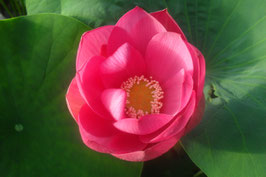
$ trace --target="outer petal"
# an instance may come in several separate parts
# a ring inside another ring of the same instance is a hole
[[[112,153],[112,151],[108,147],[98,143],[90,139],[90,137],[91,135],[85,131],[82,127],[79,127],[80,132],[82,140],[86,146],[87,146],[93,150],[98,151],[96,152],[107,153]],[[107,137],[106,140],[107,141],[108,141]]]
[[[175,119],[167,128],[163,129],[163,128],[159,130],[154,133],[148,135],[144,135],[140,137],[142,142],[147,143],[156,143],[162,141],[171,137],[183,131],[185,127],[189,121],[195,109],[196,101],[196,95],[194,91],[193,93],[190,100],[188,105],[187,106]]]
[[[157,80],[161,82],[165,81],[168,78],[173,76],[179,70],[184,68],[186,72],[193,74],[193,64],[191,56],[188,49],[186,45],[179,34],[171,32],[166,32],[164,33],[160,33],[154,36],[149,43],[147,47],[145,58],[147,65],[147,70],[148,74],[152,76]]]
[[[200,71],[199,60],[196,50],[195,50],[193,45],[192,45],[188,42],[186,42],[186,44],[188,48],[192,58],[193,62],[193,66],[194,70],[193,75],[194,86],[193,86],[195,90],[198,90],[199,82],[199,75]]]
[[[104,153],[118,153],[116,154],[125,153],[130,153],[128,152],[143,150],[146,146],[146,144],[141,142],[138,137],[139,136],[134,135],[124,134],[118,134],[114,136],[111,137],[106,145],[103,145],[91,140],[90,139],[86,132],[82,129],[80,129],[81,134],[83,142],[90,148],[96,151]]]
[[[120,154],[111,154],[114,156],[121,159],[129,161],[146,161],[151,160],[165,153],[169,150],[175,145],[182,135],[181,133],[179,136],[176,136],[169,139],[156,144],[142,151],[137,151],[128,153]]]
[[[81,95],[80,95],[78,87],[76,82],[76,78],[73,78],[67,92],[66,96],[66,100],[68,108],[73,118],[78,122],[78,115],[81,108],[84,103],[85,105],[85,102]]]
[[[91,108],[94,111],[99,115],[107,119],[112,119],[109,113],[106,109],[101,100],[101,96],[103,91],[105,88],[101,80],[100,67],[101,64],[105,58],[100,56],[96,56],[87,61],[87,62],[77,73],[77,82],[80,93],[86,102]]]
[[[121,153],[125,153],[142,150],[145,148],[146,144],[141,142],[138,137],[139,136],[124,133],[116,130],[112,125],[111,121],[103,119],[97,115],[91,110],[89,106],[84,105],[81,109],[79,116],[79,127],[83,142],[89,147],[99,152],[110,153],[115,153],[119,154]]]
[[[123,118],[124,116],[124,112],[126,100],[126,94],[124,90],[120,89],[107,89],[103,91],[101,98],[103,103],[106,108],[111,114],[114,118],[114,119],[119,120]]]
[[[197,106],[195,111],[189,121],[187,126],[186,127],[185,134],[192,130],[196,125],[198,125],[202,118],[204,113],[205,107],[205,100],[204,95],[203,95],[198,105]]]
[[[175,32],[180,34],[183,40],[187,41],[187,40],[184,34],[179,26],[169,13],[167,9],[165,9],[163,10],[151,13],[151,15],[157,19],[165,28],[167,31],[171,32]]]
[[[197,99],[197,105],[200,100],[202,96],[204,84],[205,76],[205,61],[203,56],[199,50],[195,47],[189,43],[188,42],[186,43],[191,54],[193,60],[194,70],[193,76],[194,86],[195,91],[196,89]]]
[[[148,134],[158,130],[159,129],[165,125],[170,121],[172,120],[173,116],[172,116],[165,114],[152,114],[141,117],[140,119],[132,118],[125,118],[118,121],[114,123],[114,125],[117,129],[127,133],[133,134],[140,135]]]
[[[166,30],[161,23],[156,20],[155,18],[145,11],[139,7],[135,7],[135,8],[128,12],[120,18],[116,25],[126,30],[131,37],[134,41],[138,50],[142,52],[144,54],[147,45],[150,39],[156,34],[162,32],[166,32]]]
[[[198,93],[197,100],[201,100],[203,93],[204,84],[205,80],[205,76],[206,70],[205,61],[204,57],[198,49],[196,49],[199,59],[200,68],[199,79],[199,84],[197,92]]]
[[[102,55],[104,56],[105,51],[103,50],[106,50],[106,45],[111,32],[113,30],[114,26],[103,26],[87,32],[82,35],[81,40],[79,46],[76,63],[76,70],[78,70],[90,59],[94,56],[98,56]]]
[[[113,135],[114,136],[116,132],[116,131],[114,127],[112,126],[112,122],[104,119],[100,117],[91,110],[89,106],[85,104],[81,109],[80,111],[79,118],[79,126],[81,131],[80,132],[83,138],[84,140],[84,138],[97,143],[103,146],[108,146],[109,143]]]
[[[126,153],[142,150],[147,146],[147,144],[140,141],[139,137],[136,135],[129,134],[121,132],[120,132],[115,136],[113,137],[111,142],[110,143],[109,147],[113,152],[117,154]]]
[[[120,47],[114,54],[106,59],[101,65],[102,79],[104,83],[107,88],[114,87],[120,87],[123,81],[127,80],[130,77],[137,75],[141,75],[145,73],[146,68],[144,60],[141,54],[135,49],[130,45],[126,43]]]

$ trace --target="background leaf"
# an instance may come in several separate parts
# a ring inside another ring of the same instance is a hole
[[[228,0],[167,0],[161,1],[141,0],[131,1],[115,0],[111,1],[107,0],[80,0],[79,2],[68,0],[54,0],[53,3],[57,9],[52,12],[73,16],[87,23],[97,26],[102,24],[113,23],[117,20],[120,15],[137,5],[142,7],[149,11],[159,10],[168,7],[170,13],[176,20],[184,31],[190,42],[199,48],[203,53],[206,59],[207,67],[207,72],[205,88],[206,104],[206,112],[202,122],[197,128],[182,140],[184,146],[186,151],[190,157],[208,176],[218,177],[220,176],[243,177],[265,176],[266,172],[266,140],[266,121],[265,117],[266,109],[266,78],[265,74],[266,62],[265,58],[266,44],[266,21],[265,14],[266,1],[262,0],[238,0],[234,1]],[[46,8],[50,10],[53,8],[44,5],[49,0],[36,1],[38,0],[27,0],[27,8],[29,14],[34,13],[46,12]],[[68,6],[72,1],[72,7]],[[60,6],[56,5],[57,2]]]
[[[162,1],[144,0],[81,0],[77,1],[73,0],[26,0],[27,13],[30,14],[45,13],[49,12],[62,14],[68,16],[72,16],[93,27],[97,27],[106,24],[112,24],[117,21],[120,17],[130,9],[136,6],[136,5],[140,6],[144,6],[150,9],[157,9],[164,8],[165,3]]]
[[[266,57],[265,53],[266,49],[266,23],[265,12],[266,2],[258,0],[254,1],[243,0],[241,1],[229,1],[225,0],[220,2],[210,1],[207,12],[201,10],[204,6],[197,5],[198,12],[190,16],[191,23],[195,24],[198,20],[198,32],[192,32],[192,38],[195,44],[200,47],[206,57],[207,67],[207,81],[205,89],[205,94],[207,101],[206,109],[204,118],[199,127],[182,140],[187,152],[194,162],[209,176],[222,177],[222,176],[243,177],[265,176],[266,172],[266,128],[266,69]],[[200,19],[205,13],[208,17],[206,21]],[[203,35],[205,40],[200,40]],[[196,18],[194,23],[192,18]]]
[[[7,20],[0,21],[0,39],[1,43],[0,54],[0,140],[0,176],[11,177],[34,177],[38,176],[42,177],[61,176],[65,177],[102,176],[119,176],[124,177],[126,173],[129,176],[139,176],[142,163],[131,163],[119,160],[113,157],[92,151],[82,143],[76,123],[71,117],[66,107],[65,96],[66,90],[71,80],[75,73],[75,57],[81,34],[85,31],[89,30],[89,27],[72,18],[56,15],[46,14],[15,18]]]

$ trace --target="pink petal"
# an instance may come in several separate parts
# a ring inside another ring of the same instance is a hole
[[[99,152],[110,153],[125,153],[143,149],[147,145],[139,140],[138,136],[125,133],[118,131],[112,126],[112,122],[101,118],[92,111],[88,105],[84,105],[81,110],[79,116],[79,126],[82,139],[84,143],[90,148]]]
[[[85,102],[80,94],[76,81],[76,78],[74,77],[67,91],[66,98],[67,105],[70,112],[73,118],[78,122],[78,115],[81,108],[85,103]]]
[[[173,147],[181,137],[181,133],[180,135],[173,137],[169,139],[156,144],[142,151],[137,151],[128,153],[120,154],[111,154],[114,156],[123,160],[132,161],[146,161],[151,160],[165,153]]]
[[[170,121],[172,120],[173,116],[172,116],[165,114],[152,114],[141,117],[140,119],[132,118],[125,118],[118,121],[114,123],[114,126],[119,130],[124,132],[138,135],[142,135],[151,133],[158,130],[159,129],[165,125]]]
[[[105,88],[100,78],[101,78],[100,70],[100,66],[105,59],[105,58],[100,56],[96,56],[87,61],[87,62],[77,73],[77,84],[81,95],[86,102],[91,108],[94,111],[99,115],[107,119],[112,119],[112,118],[109,113],[106,109],[101,100],[101,96],[103,91]]]
[[[113,137],[111,142],[110,143],[109,148],[112,149],[113,152],[117,154],[126,153],[132,152],[135,151],[143,150],[147,145],[147,144],[140,141],[139,136],[125,133],[120,132],[120,133]]]
[[[163,10],[151,13],[151,15],[157,19],[165,28],[166,30],[170,32],[174,32],[179,33],[184,41],[188,41],[187,40],[184,34],[179,26],[169,13],[167,9],[165,9]]]
[[[203,56],[198,49],[189,43],[188,42],[186,43],[191,54],[193,61],[194,69],[193,78],[194,86],[193,86],[195,91],[196,89],[197,99],[197,105],[201,98],[203,91],[205,76],[205,61]]]
[[[114,118],[114,119],[119,120],[123,118],[124,117],[124,113],[126,98],[126,94],[124,90],[120,89],[107,89],[103,91],[101,98],[103,103],[106,108],[111,114]]]
[[[199,124],[204,114],[205,106],[205,100],[204,95],[203,95],[198,105],[197,106],[195,111],[189,121],[186,127],[185,134],[192,130],[197,125]]]
[[[194,70],[193,74],[194,88],[196,90],[197,90],[199,83],[199,75],[200,69],[198,56],[195,50],[193,45],[188,42],[186,42],[186,44],[191,55],[193,62],[193,66]]]
[[[184,69],[181,69],[181,70],[161,84],[162,88],[164,92],[164,97],[162,101],[163,102],[163,106],[161,112],[167,114],[174,116],[186,106],[191,96],[193,88],[193,81],[192,77],[189,73],[185,73]]]
[[[182,69],[174,75],[165,82],[162,83],[161,86],[164,92],[164,97],[162,100],[163,106],[161,110],[162,113],[169,114],[173,116],[175,116],[178,112],[180,109],[182,102],[182,95],[183,85],[185,77],[184,69]]]
[[[147,68],[148,74],[152,76],[160,82],[162,82],[173,76],[178,71],[184,68],[185,72],[193,73],[193,64],[191,56],[188,49],[186,45],[182,39],[179,34],[171,32],[167,32],[163,33],[160,33],[154,36],[148,44],[146,53],[145,58],[147,64]]]
[[[79,126],[82,131],[80,131],[81,135],[87,139],[95,142],[102,145],[108,145],[112,136],[116,133],[116,131],[112,124],[112,121],[109,121],[104,119],[100,117],[91,110],[89,106],[85,104],[82,107],[79,114]]]
[[[126,30],[131,37],[134,41],[138,50],[143,54],[145,53],[146,47],[151,38],[156,34],[162,32],[166,32],[166,30],[161,23],[156,20],[155,18],[145,11],[139,7],[135,7],[135,8],[131,10],[124,15],[120,18],[116,25]]]
[[[204,57],[198,49],[197,48],[198,57],[199,55],[200,71],[199,84],[197,92],[198,93],[197,100],[201,100],[203,93],[205,78],[206,70],[205,61]]]
[[[106,59],[101,65],[102,79],[104,83],[107,88],[114,87],[120,87],[122,83],[128,79],[130,77],[132,77],[136,75],[141,75],[145,73],[145,63],[143,58],[141,54],[129,44],[125,43],[119,48],[117,50],[114,54]]]
[[[90,148],[96,151],[104,153],[114,153],[118,154],[123,153],[128,153],[134,151],[139,151],[144,149],[147,145],[148,144],[143,143],[139,140],[138,136],[134,135],[126,134],[118,134],[113,136],[106,140],[106,142],[102,144],[100,144],[94,141],[90,140],[89,136],[86,136],[87,133],[82,129],[80,129],[81,134],[84,144],[88,146]]]
[[[196,99],[196,95],[194,91],[189,102],[186,108],[180,113],[178,115],[172,123],[165,129],[161,129],[152,134],[144,135],[140,137],[142,142],[147,143],[156,143],[164,140],[176,135],[177,134],[184,130],[184,129],[191,117],[195,109]]]
[[[187,73],[186,72],[185,77],[182,90],[182,97],[181,106],[180,110],[181,110],[187,105],[189,100],[190,100],[192,94],[193,88],[193,79],[191,75],[192,74]]]
[[[105,52],[103,51],[110,35],[111,31],[113,30],[114,26],[103,26],[87,32],[82,35],[81,40],[79,46],[76,63],[76,70],[78,70],[90,59],[94,56],[99,56]]]
[[[100,144],[94,141],[90,140],[90,136],[84,129],[80,127],[81,128],[79,128],[82,140],[86,146],[87,146],[93,150],[98,151],[96,152],[107,153],[112,153],[112,151],[106,146]],[[106,142],[110,141],[112,139],[110,138],[111,139],[106,138]]]
[[[129,44],[134,47],[137,45],[135,45],[133,40],[128,33],[124,29],[117,26],[115,26],[111,34],[110,35],[108,42],[107,49],[108,56],[112,55],[119,47],[125,43],[129,43]]]

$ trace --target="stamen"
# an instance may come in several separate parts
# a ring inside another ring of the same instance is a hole
[[[130,78],[126,81],[122,83],[121,88],[125,90],[127,96],[125,112],[126,112],[127,116],[134,118],[139,118],[145,115],[150,114],[160,113],[160,109],[162,108],[163,104],[160,100],[163,98],[164,93],[161,88],[158,81],[154,80],[153,80],[151,76],[150,79],[145,78],[142,74],[141,76],[135,76]]]

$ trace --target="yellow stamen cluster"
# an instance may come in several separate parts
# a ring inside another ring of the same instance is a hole
[[[160,100],[163,98],[163,94],[164,94],[161,87],[160,86],[158,81],[152,79],[152,77],[150,77],[150,79],[145,78],[142,74],[142,76],[135,76],[130,78],[126,81],[122,83],[121,88],[125,90],[127,95],[126,106],[125,111],[127,115],[128,116],[132,118],[139,118],[145,115],[150,114],[160,113],[160,109],[162,108],[163,104]]]

